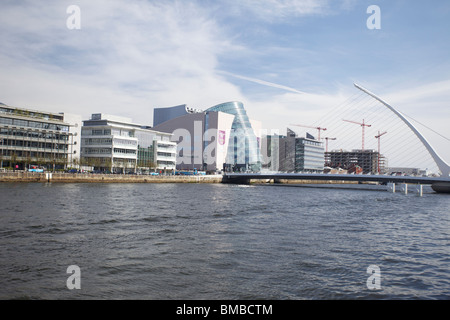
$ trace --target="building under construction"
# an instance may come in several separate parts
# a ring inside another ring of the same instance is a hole
[[[340,150],[333,150],[325,153],[325,162],[327,167],[335,169],[339,168],[345,170],[349,173],[366,174],[374,174],[378,173],[382,174],[386,172],[386,167],[387,165],[385,157],[374,150],[354,150],[350,151]]]

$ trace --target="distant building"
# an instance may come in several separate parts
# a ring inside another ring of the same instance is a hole
[[[190,108],[184,105],[166,108],[154,108],[154,130],[173,133],[173,141],[177,142],[177,170],[191,170],[195,169],[213,172],[225,170],[230,171],[250,171],[257,172],[261,170],[260,139],[259,133],[262,126],[260,122],[249,119],[242,103],[238,102],[228,102],[210,108],[204,111]]]
[[[401,175],[420,176],[429,176],[432,174],[431,170],[425,169],[406,167],[390,167],[386,169],[387,173],[391,175]]]
[[[27,170],[31,168],[46,168],[47,170],[64,169],[73,164],[74,158],[78,156],[79,152],[78,136],[77,132],[78,120],[80,116],[61,113],[54,113],[13,107],[0,103],[0,166],[21,170]]]
[[[109,115],[98,113],[100,114],[92,114],[91,120],[84,120],[81,135],[81,164],[87,166],[94,167],[94,170],[122,173],[158,171],[171,172],[175,171],[176,159],[176,144],[170,141],[171,134],[156,131],[147,126],[135,124],[128,118]]]
[[[309,135],[306,137],[299,137],[296,132],[288,128],[286,136],[269,136],[264,140],[267,144],[267,150],[266,154],[269,158],[264,162],[267,163],[267,169],[272,171],[289,172],[321,173],[324,169],[324,152],[323,143],[316,140],[313,136]]]
[[[184,104],[185,105],[181,105],[172,107],[158,108],[154,108],[153,121],[153,126],[155,127],[169,120],[173,119],[189,114],[197,113],[201,113],[204,111],[197,109],[191,108]]]
[[[346,170],[350,173],[377,174],[378,172],[382,174],[385,173],[385,163],[386,159],[382,156],[380,157],[378,152],[374,150],[354,150],[350,151],[340,150],[334,150],[326,153],[325,158],[326,165],[331,168],[338,168]]]

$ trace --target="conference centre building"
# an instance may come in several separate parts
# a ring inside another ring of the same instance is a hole
[[[200,170],[213,173],[222,171],[231,172],[259,172],[261,168],[261,157],[260,146],[261,122],[249,119],[242,102],[227,102],[212,107],[203,111],[183,105],[171,107],[154,109],[154,130],[173,134],[172,141],[177,142],[177,170]]]

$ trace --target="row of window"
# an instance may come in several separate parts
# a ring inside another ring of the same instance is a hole
[[[161,152],[157,152],[157,156],[167,157],[171,157],[175,155],[171,153]]]
[[[114,145],[135,146],[138,144],[136,140],[117,139],[107,138],[86,138],[84,139],[83,140],[83,145],[112,145],[114,142]]]
[[[82,154],[111,154],[111,148],[82,148]],[[119,154],[136,155],[137,151],[137,150],[124,149],[120,148],[114,148],[113,150],[115,154]]]
[[[60,124],[48,123],[29,120],[6,118],[0,117],[0,124],[7,125],[22,127],[36,128],[39,129],[54,130],[68,132],[69,130],[69,126]]]
[[[302,152],[297,152],[295,156],[296,158],[309,159],[316,159],[320,161],[324,161],[325,158],[323,153]]]
[[[35,158],[50,159],[50,160],[57,159],[67,159],[67,154],[61,153],[42,152],[17,150],[4,150],[0,149],[0,159],[4,160],[3,156],[4,157],[10,157],[27,158],[31,158],[31,159]]]
[[[58,120],[63,120],[63,116],[59,115],[43,113],[34,111],[21,109],[13,108],[8,108],[0,107],[0,112],[6,113],[9,114],[26,116],[31,117],[38,117],[47,120],[53,119]]]
[[[170,146],[162,146],[158,144],[157,149],[163,152],[172,153],[176,153],[177,149],[177,146],[176,145]]]
[[[113,128],[112,133],[115,136],[131,137],[135,137],[135,133],[134,130],[122,129]]]
[[[124,149],[120,148],[114,148],[114,152],[115,154],[119,153],[120,154],[135,155],[137,152],[137,150]]]
[[[134,140],[120,139],[116,139],[115,137],[114,141],[114,145],[119,145],[132,146],[136,146],[138,145],[138,141]]]
[[[122,166],[135,166],[136,164],[136,160],[134,159],[114,159],[114,165],[118,167]]]
[[[86,138],[82,140],[83,145],[111,145],[112,143],[112,138]]]
[[[110,136],[111,134],[111,130],[109,129],[82,129],[82,135],[85,136],[91,136],[89,135],[98,136],[106,135]]]
[[[32,141],[14,140],[0,139],[0,148],[3,146],[19,147],[28,148],[37,148],[55,150],[67,150],[69,145],[65,144],[61,144],[49,143]]]
[[[296,162],[296,165],[298,165],[306,167],[319,167],[323,168],[323,167],[325,163],[324,161],[312,161],[304,160],[306,161]]]
[[[111,154],[111,148],[81,148],[81,153],[84,154]]]
[[[67,134],[63,134],[47,132],[40,132],[24,130],[20,129],[16,129],[0,128],[0,135],[15,137],[25,138],[36,139],[47,139],[63,141],[68,141],[69,136]]]
[[[103,129],[94,129],[91,131],[91,135],[111,135],[111,130],[109,129],[101,130]]]
[[[82,148],[82,154],[111,154],[111,148]],[[137,151],[135,150],[126,149],[118,148],[114,148],[114,153],[117,154],[136,155]],[[151,152],[139,152],[140,157],[144,157],[153,158],[153,153]],[[158,152],[157,155],[163,157],[173,157],[174,155],[170,153]]]
[[[110,129],[111,128],[103,129],[93,129],[83,128],[82,131],[82,135],[85,136],[112,136],[110,135],[117,136],[130,137],[134,137],[135,135],[133,130],[119,129],[114,129],[116,128]]]

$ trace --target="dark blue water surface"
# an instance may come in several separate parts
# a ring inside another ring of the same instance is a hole
[[[327,189],[262,185],[245,186],[214,184],[23,184],[1,183],[0,188],[1,211],[0,219],[0,299],[308,299],[450,299],[450,196],[426,191],[423,197],[378,191]],[[69,290],[66,284],[69,275],[66,268],[75,264],[81,269],[81,289]],[[379,279],[380,289],[370,290],[367,286],[367,267],[377,265],[381,272]]]

